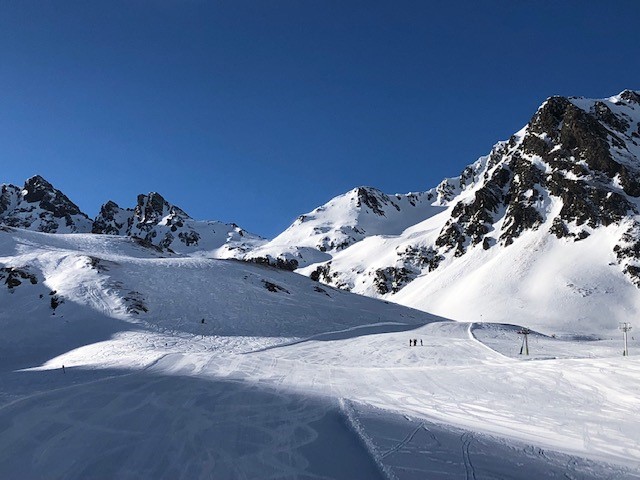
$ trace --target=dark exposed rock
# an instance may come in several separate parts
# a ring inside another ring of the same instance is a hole
[[[460,225],[454,221],[450,219],[444,226],[435,242],[436,246],[443,248],[445,252],[451,251],[453,249],[457,258],[466,252],[465,246],[466,238]]]
[[[571,104],[567,107],[558,138],[564,149],[569,150],[574,158],[585,160],[590,169],[598,172],[602,172],[611,178],[621,171],[624,167],[618,163],[612,158],[609,148],[608,137],[613,134],[598,122],[594,117],[583,110]],[[618,139],[617,144],[623,143]]]
[[[101,273],[103,273],[109,271],[109,269],[106,264],[105,266],[105,261],[99,258],[91,256],[89,256],[89,263],[90,267]],[[111,263],[113,262],[109,262],[107,263]]]
[[[549,231],[559,239],[567,236],[569,232],[567,227],[560,217],[556,217],[553,221],[552,225]]]
[[[543,158],[548,158],[549,153],[552,147],[550,142],[544,139],[539,136],[532,133],[528,133],[524,138],[522,142],[522,149],[523,153],[531,155],[535,155],[539,156]]]
[[[325,295],[330,297],[329,293],[325,290],[318,286],[314,286],[314,291],[325,294]]]
[[[137,315],[141,313],[148,313],[148,308],[141,293],[134,291],[129,291],[127,295],[123,297],[125,304],[125,308],[127,313],[133,314]]]
[[[621,99],[625,100],[628,102],[633,103],[640,104],[640,95],[637,91],[629,90],[625,90],[620,95]]]
[[[369,188],[359,187],[356,192],[357,197],[357,201],[356,206],[359,207],[362,205],[369,207],[374,213],[381,216],[385,216],[381,203],[379,199]]]
[[[521,203],[514,203],[509,206],[507,211],[505,223],[503,227],[503,232],[500,237],[507,246],[513,243],[515,237],[519,237],[523,231],[536,228],[542,223],[542,218],[538,211],[532,206]]]
[[[629,260],[640,260],[640,223],[634,222],[621,237],[619,243],[613,249],[620,264]]]
[[[512,181],[506,196],[508,203],[500,239],[505,245],[509,245],[526,230],[536,229],[544,220],[535,205],[542,199],[539,191],[545,184],[543,172],[532,163],[523,159],[518,155],[514,155],[509,165],[513,172]]]
[[[375,276],[373,280],[373,284],[380,295],[383,295],[390,292],[393,293],[397,293],[408,283],[415,278],[415,273],[403,267],[387,267],[385,268],[381,268],[375,271]]]
[[[52,213],[55,217],[60,218],[72,215],[78,215],[82,214],[79,208],[72,202],[63,193],[56,189],[41,176],[37,175],[27,180],[24,187],[25,194],[23,199],[30,203],[40,203],[40,207]]]
[[[331,262],[326,262],[328,263],[320,265],[310,274],[310,278],[315,281],[320,281],[326,284],[331,285],[342,290],[351,291],[351,285],[343,281],[341,281],[339,272],[331,270]]]
[[[548,179],[548,186],[550,194],[562,198],[563,206],[560,212],[560,218],[566,222],[575,222],[577,226],[586,224],[593,228],[602,225],[607,226],[614,222],[619,221],[630,212],[636,212],[636,207],[620,194],[603,187],[598,187],[581,180],[570,180],[558,172],[554,172]]]
[[[355,243],[360,239],[364,237],[365,231],[357,227],[347,226],[341,226],[337,231],[339,234],[340,241],[336,238],[332,238],[328,236],[323,237],[316,246],[317,249],[322,252],[331,251],[339,251],[344,249]],[[313,230],[316,233],[320,233],[317,228]]]
[[[613,129],[617,130],[619,132],[625,132],[629,127],[629,123],[614,114],[608,106],[600,101],[596,101],[594,107],[595,115],[598,120],[606,124]]]
[[[19,268],[17,267],[0,267],[0,281],[4,281],[8,288],[14,288],[22,284],[23,281],[29,281],[33,285],[37,284],[38,282],[37,278],[34,274],[30,273],[26,267]]]
[[[629,276],[631,280],[636,286],[640,288],[640,267],[635,265],[628,265],[624,268],[623,272]]]
[[[440,199],[445,202],[449,201],[454,198],[457,192],[456,187],[451,183],[449,179],[445,179],[436,187],[436,191]]]
[[[442,247],[447,251],[454,249],[456,257],[466,253],[465,242],[469,239],[473,245],[480,243],[484,237],[489,232],[494,221],[494,215],[505,200],[504,193],[504,188],[511,177],[510,171],[505,168],[499,168],[485,183],[481,188],[477,190],[472,201],[468,203],[463,201],[458,202],[452,211],[451,218],[443,228],[436,241],[436,246]]]
[[[409,245],[403,250],[396,252],[403,265],[411,266],[418,268],[427,267],[429,272],[436,269],[444,258],[443,256],[439,254],[434,248],[422,246],[413,246]]]
[[[55,314],[55,310],[62,304],[64,303],[64,299],[63,299],[59,296],[58,295],[56,291],[54,290],[49,293],[50,297],[50,307],[53,311],[53,314]]]
[[[310,274],[310,278],[314,281],[321,281],[325,283],[331,283],[333,279],[330,274],[331,268],[331,262],[327,262],[326,264],[320,265]]]
[[[374,280],[373,282],[377,292],[383,295],[389,293],[396,293],[401,289],[415,277],[415,272],[413,272],[404,267],[387,267],[385,268],[376,270]]]
[[[291,293],[286,289],[276,284],[266,280],[262,280],[262,282],[265,288],[271,292],[277,293],[278,292],[283,292],[289,294]]]
[[[13,185],[2,185],[0,192],[0,223],[14,227],[39,231],[47,233],[70,232],[89,232],[91,228],[91,220],[65,195],[40,176],[34,176],[27,180],[23,188],[19,188]]]
[[[532,118],[528,125],[529,132],[541,135],[547,135],[551,133],[557,132],[559,127],[563,121],[566,111],[572,104],[566,97],[555,96],[548,99],[540,108]]]
[[[135,236],[130,236],[131,240],[138,245],[144,248],[150,249],[155,251],[159,253],[163,253],[164,251],[162,248],[154,244],[150,241],[146,239]]]
[[[299,264],[297,260],[293,259],[286,259],[279,257],[274,259],[274,258],[269,256],[267,257],[255,257],[247,258],[245,261],[262,265],[265,265],[288,271],[293,271],[297,269]]]
[[[0,217],[10,208],[13,199],[19,198],[20,192],[19,188],[13,185],[0,185]]]
[[[582,230],[577,234],[576,233],[575,241],[579,241],[585,239],[591,235],[587,232],[588,231]]]
[[[91,233],[98,234],[119,235],[128,228],[131,227],[130,222],[131,216],[126,217],[120,221],[118,221],[119,214],[124,211],[133,213],[132,209],[122,210],[114,201],[109,201],[102,206],[99,214],[94,221]]]

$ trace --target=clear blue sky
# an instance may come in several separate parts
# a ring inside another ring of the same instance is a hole
[[[554,94],[605,97],[627,88],[640,89],[640,3],[636,1],[414,1],[167,1],[55,1],[7,0],[0,3],[0,183],[23,183],[27,177],[41,173],[92,217],[109,198],[124,206],[134,206],[136,194],[156,190],[196,218],[233,221],[249,230],[268,237],[280,232],[297,216],[358,185],[372,185],[390,193],[425,190],[459,171],[526,123],[544,98]]]

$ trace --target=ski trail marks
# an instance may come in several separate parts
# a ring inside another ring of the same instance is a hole
[[[425,422],[420,422],[418,426],[413,430],[398,444],[382,454],[380,458],[384,458],[391,454],[396,452],[412,441],[413,439],[420,429],[425,428]]]
[[[472,434],[470,432],[466,432],[461,435],[460,440],[461,438],[462,455],[465,471],[465,476],[466,480],[476,480],[475,471],[473,464],[471,460],[469,451],[469,447],[473,438]]]

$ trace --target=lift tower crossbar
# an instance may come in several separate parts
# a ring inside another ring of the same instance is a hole
[[[532,331],[528,328],[523,328],[517,331],[518,335],[523,335],[523,343],[520,350],[520,354],[522,354],[524,349],[525,354],[528,356],[529,354],[528,340],[528,336],[531,332]]]
[[[619,327],[619,329],[623,332],[624,348],[623,352],[623,356],[628,356],[628,349],[627,334],[632,328],[630,323],[626,322],[620,322]]]

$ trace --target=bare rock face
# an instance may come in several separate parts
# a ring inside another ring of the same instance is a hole
[[[37,284],[38,282],[36,275],[30,272],[28,267],[24,267],[20,268],[16,267],[0,267],[0,284],[4,283],[9,289],[15,288],[26,282],[28,282],[33,285]]]
[[[170,203],[159,193],[152,192],[138,196],[135,208],[122,208],[110,200],[102,206],[99,214],[94,221],[92,233],[128,236],[160,249],[180,252],[226,248],[231,252],[238,249],[239,255],[251,246],[252,242],[262,241],[259,237],[249,234],[236,225],[212,221],[196,221],[180,208]]]
[[[499,142],[488,155],[465,168],[459,177],[445,179],[436,188],[412,196],[432,207],[442,206],[443,210],[421,210],[410,219],[415,227],[409,227],[408,222],[399,222],[407,232],[371,228],[371,217],[380,225],[392,225],[394,215],[410,217],[414,213],[393,197],[368,187],[362,187],[335,199],[304,216],[304,221],[289,227],[292,232],[312,222],[318,224],[308,237],[324,234],[314,246],[301,234],[293,240],[328,254],[327,258],[299,264],[303,272],[322,282],[342,288],[373,295],[393,295],[416,278],[461,261],[471,251],[491,251],[508,248],[528,232],[538,232],[541,238],[548,236],[566,243],[584,241],[599,229],[611,227],[623,232],[613,252],[621,271],[640,288],[640,121],[640,92],[626,90],[620,94],[606,99],[593,100],[576,97],[551,97],[544,102],[525,127],[507,141]],[[349,193],[355,199],[357,210],[370,212],[368,217],[359,216],[346,225],[317,220],[331,213]],[[277,252],[272,249],[269,253],[277,259]]]
[[[180,208],[170,203],[156,192],[138,195],[135,208],[122,208],[113,201],[108,201],[102,207],[94,222],[85,214],[64,194],[40,176],[34,176],[27,180],[22,188],[9,184],[0,185],[0,229],[19,228],[48,233],[87,233],[128,236],[140,245],[163,251],[175,251],[186,252],[198,250],[214,250],[222,257],[240,257],[253,247],[264,242],[262,238],[247,232],[236,225],[213,221],[196,221]]]
[[[636,199],[640,194],[640,162],[635,134],[640,116],[637,92],[625,91],[615,101],[611,99],[590,101],[576,98],[552,97],[543,104],[519,136],[498,145],[489,157],[483,172],[481,186],[460,200],[450,197],[454,206],[435,243],[440,253],[461,256],[471,247],[481,243],[485,250],[498,245],[508,246],[524,232],[537,229],[546,222],[550,223],[549,233],[559,238],[572,238],[575,242],[590,236],[589,230],[626,221],[638,214]],[[560,212],[553,218],[549,218],[548,202],[554,199],[560,200]],[[628,260],[634,247],[618,248],[618,256]],[[625,267],[625,272],[633,277],[634,268]],[[620,241],[628,246],[630,234]],[[640,261],[640,256],[634,255],[634,261]],[[498,224],[500,231],[493,232]]]
[[[0,187],[0,223],[8,226],[38,231],[48,233],[87,233],[91,231],[92,222],[69,198],[40,176],[34,176],[27,180],[22,188],[9,184],[5,184]]]

